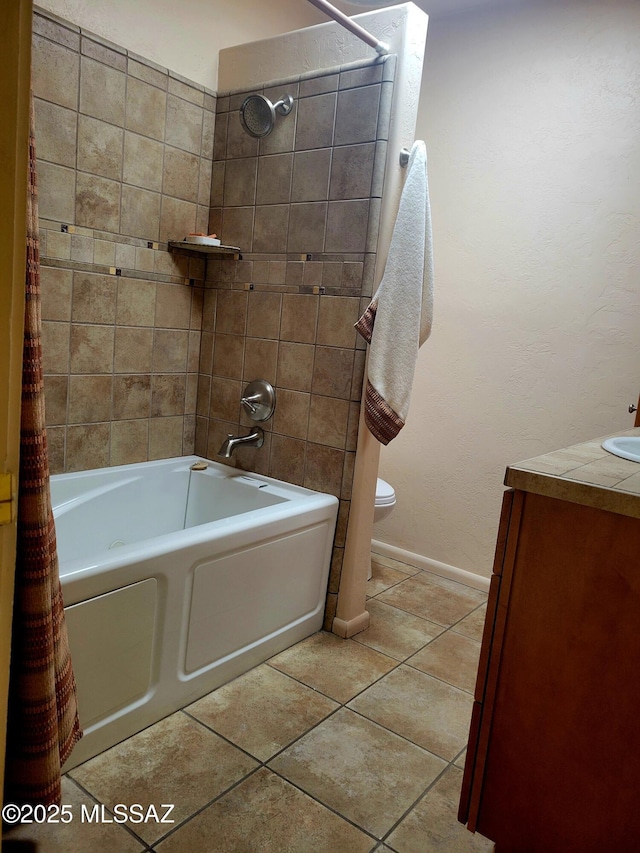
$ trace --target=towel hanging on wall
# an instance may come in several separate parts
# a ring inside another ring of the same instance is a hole
[[[388,444],[404,426],[408,412],[418,350],[431,333],[433,306],[433,258],[430,207],[428,189],[426,148],[424,142],[416,140],[411,150],[405,183],[403,188],[384,273],[374,298],[354,327],[370,345],[365,396],[365,421],[372,434],[383,444]]]

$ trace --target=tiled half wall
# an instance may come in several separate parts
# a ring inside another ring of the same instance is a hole
[[[207,230],[215,116],[215,94],[66,22],[36,10],[33,21],[33,79],[38,167],[46,411],[51,468],[56,473],[193,453],[198,369],[204,295],[205,260],[168,252],[168,242],[196,229]]]
[[[242,128],[239,109],[249,92],[218,93],[213,164],[210,229],[242,251],[241,259],[225,258],[208,261],[206,282],[196,420],[196,451],[214,459],[227,434],[247,433],[252,424],[239,404],[245,384],[260,377],[276,387],[277,403],[274,418],[265,424],[266,438],[262,449],[238,448],[235,454],[237,466],[336,495],[340,500],[339,522],[334,548],[325,622],[330,629],[337,601],[350,505],[365,357],[364,344],[352,327],[371,297],[388,136],[395,56],[266,85],[260,92],[274,101],[289,93],[295,100],[289,116],[277,116],[274,131],[258,141]]]

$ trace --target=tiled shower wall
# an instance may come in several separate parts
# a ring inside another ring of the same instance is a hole
[[[249,136],[241,125],[239,109],[248,92],[218,93],[213,164],[210,229],[221,236],[223,243],[240,247],[242,257],[208,260],[196,419],[196,452],[214,459],[227,433],[246,434],[252,425],[239,403],[246,383],[261,377],[276,386],[277,403],[274,418],[263,425],[266,435],[263,448],[238,448],[234,455],[237,466],[335,495],[341,500],[324,625],[331,627],[337,601],[351,497],[365,352],[353,325],[371,297],[389,125],[395,57],[387,58],[269,85],[262,91],[273,101],[288,93],[295,99],[291,114],[277,117],[273,133],[259,140]]]
[[[216,97],[203,88],[51,15],[38,11],[34,14],[33,71],[38,167],[46,411],[52,472],[126,463],[193,452],[205,270],[205,260],[168,251],[168,241],[208,226]]]

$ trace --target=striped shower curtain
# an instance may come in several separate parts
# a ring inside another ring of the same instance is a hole
[[[5,802],[50,804],[60,801],[61,767],[82,735],[78,719],[75,684],[65,624],[57,559],[55,529],[50,497],[42,365],[38,217],[33,101],[32,97],[29,155],[29,186],[27,232],[27,253],[18,507],[18,529],[5,783]]]

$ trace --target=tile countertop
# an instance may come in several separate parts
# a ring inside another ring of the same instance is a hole
[[[600,443],[610,435],[596,439],[542,455],[508,466],[504,482],[509,487],[633,517],[640,518],[640,463],[620,458],[604,450]],[[610,436],[640,436],[640,427],[613,433]]]

